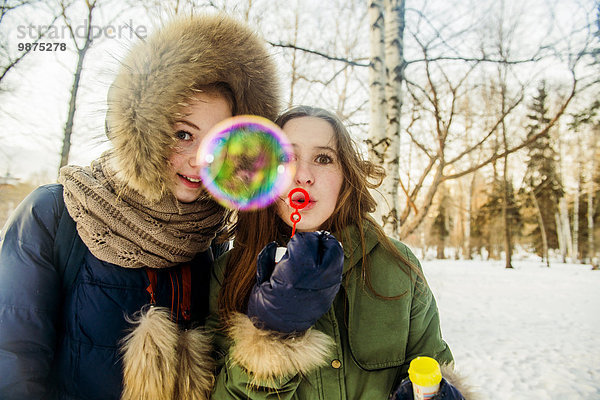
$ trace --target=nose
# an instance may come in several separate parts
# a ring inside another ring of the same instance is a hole
[[[198,150],[200,146],[200,143],[198,143],[190,149],[188,155],[187,153],[189,165],[194,168],[199,167],[200,163],[198,159],[197,160],[198,154]]]
[[[314,174],[309,164],[310,163],[305,162],[299,159],[296,163],[296,173],[294,179],[297,185],[301,186],[306,185],[312,185],[314,182]]]

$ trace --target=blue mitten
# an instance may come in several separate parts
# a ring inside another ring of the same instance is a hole
[[[275,242],[268,244],[260,253],[257,260],[257,281],[250,294],[247,314],[258,327],[285,333],[302,332],[309,328],[329,309],[341,285],[344,256],[342,247],[335,237],[324,231],[318,232],[297,232],[287,245],[287,252],[276,265],[274,259],[277,246]]]
[[[463,396],[457,388],[451,384],[444,378],[442,378],[439,389],[436,395],[431,398],[431,400],[465,400]],[[407,377],[400,385],[394,394],[391,398],[393,400],[413,400],[414,398],[413,390],[412,386],[412,382]]]

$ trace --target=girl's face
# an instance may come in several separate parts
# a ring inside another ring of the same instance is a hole
[[[198,199],[204,190],[199,175],[199,166],[196,161],[197,152],[201,142],[211,128],[220,121],[232,116],[231,109],[225,97],[217,93],[204,92],[196,95],[190,105],[182,110],[183,118],[177,121],[174,126],[175,134],[178,144],[169,158],[170,169],[174,177],[174,183],[173,193],[178,200],[183,203],[189,203]]]
[[[290,226],[294,226],[289,217],[296,210],[291,207],[287,195],[292,188],[299,187],[305,189],[309,195],[309,203],[304,208],[300,209],[301,219],[296,226],[297,231],[317,231],[334,212],[343,181],[343,176],[337,153],[337,145],[333,128],[327,121],[316,117],[300,117],[287,121],[283,128],[293,147],[296,172],[292,185],[277,202],[277,212],[280,218]]]

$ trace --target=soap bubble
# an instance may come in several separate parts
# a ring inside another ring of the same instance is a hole
[[[206,188],[218,202],[229,208],[244,210],[250,210],[266,207],[284,192],[291,182],[294,171],[291,163],[292,147],[282,130],[272,122],[262,117],[245,115],[229,118],[214,126],[204,139],[199,149],[197,159],[200,166],[200,176]]]

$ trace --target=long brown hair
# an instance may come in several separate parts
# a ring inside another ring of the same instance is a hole
[[[379,186],[385,176],[385,171],[382,167],[364,159],[341,121],[335,114],[323,109],[306,106],[297,106],[279,116],[275,122],[282,128],[290,120],[302,117],[314,117],[322,119],[329,123],[333,129],[336,138],[337,154],[344,178],[336,206],[331,216],[320,228],[336,233],[351,225],[355,225],[358,229],[362,251],[362,276],[368,288],[379,297],[390,299],[401,297],[404,293],[394,297],[385,297],[378,294],[372,287],[365,243],[365,225],[369,225],[378,237],[379,241],[393,256],[401,261],[400,265],[410,276],[410,271],[414,271],[417,275],[421,275],[421,271],[400,252],[370,215],[376,208],[377,203],[369,191]],[[273,241],[285,244],[291,233],[291,229],[280,219],[274,204],[264,209],[238,213],[233,248],[230,253],[225,272],[225,277],[218,300],[220,313],[225,317],[234,312],[245,312],[249,295],[255,282],[257,257],[264,246]],[[346,237],[336,237],[343,244],[350,239]]]

